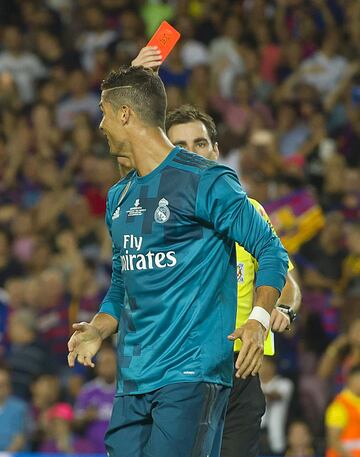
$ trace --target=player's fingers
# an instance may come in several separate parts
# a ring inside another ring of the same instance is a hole
[[[276,315],[271,325],[272,330],[275,332],[279,331],[280,326],[282,321],[281,317],[282,316]]]
[[[69,352],[71,352],[75,349],[76,343],[76,333],[78,332],[75,332],[71,337],[68,342],[68,348]]]
[[[85,353],[79,353],[77,357],[77,359],[78,363],[83,364],[81,365],[87,366],[87,362],[86,357],[84,354]]]
[[[254,376],[258,373],[261,367],[263,359],[263,354],[262,354],[257,363],[255,367],[252,371],[251,375]]]
[[[248,377],[252,372],[255,368],[259,361],[262,356],[262,355],[257,349],[256,352],[254,352],[248,362],[248,366],[246,370],[243,372],[242,377],[244,379]]]
[[[279,327],[279,328],[278,332],[281,333],[288,329],[290,324],[289,320],[285,319],[286,320],[283,320]]]
[[[247,354],[238,370],[236,376],[244,378],[248,376],[251,372],[252,364],[255,358],[257,362],[257,358],[260,351],[258,347],[254,344],[252,344],[249,348]]]
[[[290,319],[285,315],[281,313],[279,313],[274,322],[273,327],[272,325],[272,330],[276,332],[283,332],[288,327],[290,323]]]
[[[73,351],[68,354],[68,363],[69,367],[74,367],[76,358],[77,357],[77,353],[74,351]]]
[[[250,342],[248,341],[244,341],[246,342],[243,342],[242,346],[236,361],[235,366],[237,370],[242,366],[247,356],[248,352],[250,348]]]
[[[84,353],[84,361],[86,366],[93,368],[95,367],[95,365],[92,360],[92,355],[90,353],[86,353],[85,355]]]
[[[95,366],[95,365],[92,361],[92,355],[88,352],[86,353],[82,353],[82,354],[78,356],[78,359],[79,363],[83,364],[84,366],[94,368]]]
[[[145,60],[150,58],[152,59],[156,59],[160,56],[161,56],[161,50],[147,49],[146,50],[138,55],[133,61],[132,64],[140,65],[144,63]]]
[[[142,56],[155,55],[157,55],[161,53],[160,49],[157,47],[148,47],[143,49]]]
[[[132,66],[143,66],[146,68],[153,68],[158,67],[161,65],[162,61],[162,57],[160,55],[160,58],[154,57],[153,56],[148,59],[144,59],[142,58],[136,61],[134,61],[132,62]]]
[[[145,67],[149,67],[160,66],[162,62],[162,58],[156,59],[152,57],[152,58],[149,59],[142,62],[142,65]]]
[[[144,64],[154,62],[160,62],[160,64],[162,60],[162,56],[160,55],[155,55],[157,56],[152,55],[147,57],[146,57],[142,59],[142,64]]]
[[[140,50],[139,55],[141,54],[145,54],[149,52],[156,52],[156,51],[160,52],[160,50],[158,46],[146,46],[144,47]]]

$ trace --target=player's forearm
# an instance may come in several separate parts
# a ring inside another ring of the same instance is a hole
[[[300,307],[301,301],[301,293],[300,288],[297,282],[293,271],[288,272],[285,285],[280,296],[278,300],[278,304],[282,304],[290,306],[293,311],[297,313]]]
[[[114,317],[108,314],[100,312],[100,313],[96,314],[90,323],[92,325],[97,329],[102,339],[103,340],[107,338],[117,332],[118,324],[118,320]]]
[[[269,286],[261,286],[256,289],[256,292],[254,306],[261,307],[270,314],[272,311],[279,297],[279,292],[276,288]]]

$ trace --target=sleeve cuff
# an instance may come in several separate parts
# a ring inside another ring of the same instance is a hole
[[[102,303],[98,312],[98,314],[102,313],[111,315],[113,317],[118,321],[120,320],[120,317],[116,312],[113,307],[110,303]]]
[[[284,275],[280,274],[274,275],[274,273],[266,271],[260,271],[262,272],[258,272],[256,280],[256,287],[265,286],[273,287],[273,288],[277,289],[280,295],[285,284],[286,279]]]

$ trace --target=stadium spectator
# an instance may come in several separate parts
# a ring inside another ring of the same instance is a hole
[[[265,357],[260,372],[261,386],[266,398],[266,410],[262,420],[261,426],[266,437],[267,445],[267,450],[275,454],[279,454],[285,451],[286,443],[286,424],[289,406],[294,387],[292,381],[281,376],[277,372],[275,361],[270,357]]]
[[[102,9],[91,5],[86,11],[85,20],[86,24],[86,28],[80,36],[78,40],[77,47],[82,55],[82,63],[85,70],[90,73],[94,70],[95,64],[95,56],[98,51],[106,48],[111,42],[115,41],[117,35],[115,30],[109,30],[106,25],[105,16]]]
[[[21,265],[13,256],[11,250],[11,242],[12,242],[10,234],[6,231],[0,229],[0,287],[4,287],[5,284],[8,279],[21,276],[23,273],[23,269]]]
[[[37,320],[40,337],[53,356],[62,366],[62,362],[66,356],[67,348],[67,340],[69,333],[69,301],[66,292],[64,275],[59,271],[55,270],[46,270],[41,273],[39,278],[41,293],[39,298],[40,304],[38,316]]]
[[[347,332],[339,336],[327,347],[326,351],[322,357],[318,368],[318,372],[320,377],[326,380],[333,380],[333,376],[336,375],[335,385],[337,391],[343,388],[348,372],[354,366],[360,364],[360,319],[358,316],[357,319],[351,322]]]
[[[16,82],[22,101],[26,103],[31,103],[34,99],[36,94],[35,89],[35,84],[37,80],[45,76],[46,76],[46,71],[39,58],[35,54],[27,52],[24,48],[24,36],[21,32],[20,28],[14,25],[8,25],[3,33],[3,41],[5,45],[5,49],[0,54],[0,72],[10,72],[13,76]]]
[[[342,276],[339,287],[341,292],[345,293],[347,297],[355,299],[360,296],[360,267],[359,269],[360,261],[360,225],[358,221],[354,223],[349,225],[346,231],[346,238],[348,250],[349,252],[343,263],[343,267]]]
[[[287,449],[284,457],[313,457],[316,455],[313,446],[313,438],[309,426],[305,422],[300,420],[296,420],[289,425],[287,437]]]
[[[46,411],[56,403],[59,401],[60,395],[60,385],[58,375],[50,374],[43,374],[36,378],[30,387],[31,391],[30,414],[31,421],[29,431],[31,449],[37,450],[44,437],[43,423],[42,419]]]
[[[346,385],[344,389],[338,394],[328,408],[326,412],[327,446],[326,457],[357,457],[360,453],[360,365],[355,365],[350,370],[347,376]]]
[[[301,247],[296,259],[301,270],[306,291],[303,295],[304,303],[311,310],[318,313],[321,317],[323,326],[327,334],[330,336],[336,335],[339,330],[338,312],[336,308],[331,305],[337,285],[341,278],[343,261],[346,258],[347,252],[343,242],[344,238],[343,221],[343,217],[339,212],[328,213],[325,226],[320,233]]]
[[[85,113],[89,115],[94,122],[98,121],[100,117],[100,113],[98,107],[98,96],[88,91],[88,84],[86,75],[82,69],[76,69],[69,74],[68,85],[68,97],[58,105],[56,116],[57,124],[61,129],[70,130],[75,124],[76,117],[78,114]]]
[[[314,86],[324,95],[334,91],[341,80],[341,78],[347,67],[348,63],[346,59],[342,56],[337,54],[339,46],[339,34],[333,29],[324,35],[320,50],[304,61],[300,68],[300,78],[304,81]]]
[[[71,405],[64,403],[57,403],[47,410],[43,418],[43,424],[45,436],[40,447],[40,451],[46,453],[60,453],[71,454],[76,453],[80,454],[85,453],[89,454],[94,452],[94,450],[84,438],[75,436],[72,432],[72,422],[74,417]]]
[[[11,389],[10,374],[8,370],[4,368],[0,368],[0,441],[0,451],[9,452],[18,452],[25,449],[26,441],[26,429],[28,413],[26,403],[11,394]]]
[[[70,321],[89,321],[96,311],[97,311],[99,302],[102,300],[106,292],[99,281],[94,281],[98,273],[95,261],[85,258],[78,267],[73,269],[72,273],[69,280],[69,288],[71,295],[70,313],[73,317]]]
[[[36,378],[46,370],[51,370],[52,362],[48,360],[48,354],[44,346],[38,340],[36,325],[36,316],[32,311],[24,309],[19,309],[10,314],[8,326],[9,350],[7,356],[7,362],[11,374],[12,390],[15,395],[29,401],[30,393],[30,385]]]
[[[116,364],[116,354],[113,348],[104,346],[98,354],[96,360],[96,369],[97,377],[83,386],[76,401],[75,408],[75,423],[79,429],[83,431],[86,438],[91,443],[95,452],[101,453],[105,453],[104,438],[111,415],[115,390]]]

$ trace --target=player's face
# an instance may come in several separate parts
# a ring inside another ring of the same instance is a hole
[[[174,125],[167,132],[168,137],[173,144],[180,146],[190,151],[198,154],[210,160],[217,160],[219,155],[217,144],[212,145],[208,132],[204,124],[200,120],[186,123]]]
[[[99,105],[99,106],[103,116],[99,126],[100,129],[107,139],[111,155],[116,156],[119,163],[124,166],[132,168],[131,149],[129,141],[127,139],[126,131],[120,118],[121,114],[121,110],[115,111],[110,103],[103,99],[103,93]]]

